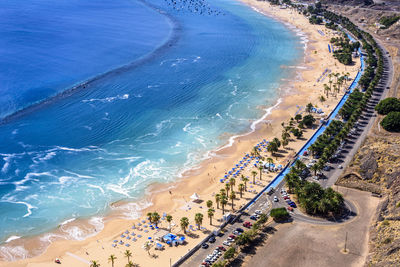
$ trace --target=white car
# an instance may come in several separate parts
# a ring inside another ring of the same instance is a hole
[[[273,198],[274,202],[278,202],[279,201],[277,197],[278,196],[274,196],[274,200]]]
[[[230,244],[232,243],[227,240],[223,242],[223,245],[228,246],[232,245]]]
[[[257,210],[256,209],[255,214],[261,214],[262,213],[261,210]]]

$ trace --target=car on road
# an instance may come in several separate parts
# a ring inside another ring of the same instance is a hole
[[[210,246],[206,243],[204,243],[200,246],[204,249],[206,249]]]
[[[216,240],[214,236],[213,236],[209,238],[208,242],[210,243],[214,243]]]
[[[248,228],[252,227],[252,223],[248,221],[245,221],[243,224],[244,227]]]
[[[274,202],[278,202],[279,201],[277,197],[278,196],[274,196],[274,200],[273,198]]]
[[[257,220],[257,217],[254,215],[253,215],[249,217],[251,218],[249,219],[253,220]]]

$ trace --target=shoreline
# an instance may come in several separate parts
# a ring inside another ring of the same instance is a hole
[[[214,155],[210,158],[203,161],[200,166],[185,172],[182,176],[172,183],[154,184],[150,186],[146,192],[145,202],[153,204],[142,211],[143,215],[147,212],[156,210],[162,214],[162,211],[171,211],[175,218],[175,214],[179,214],[178,207],[182,204],[188,203],[187,200],[193,192],[197,192],[201,197],[208,196],[221,187],[214,177],[221,177],[245,152],[249,152],[256,142],[264,138],[269,139],[276,136],[280,137],[280,122],[288,120],[297,110],[297,103],[305,106],[309,102],[317,103],[316,98],[321,94],[319,90],[313,94],[303,88],[308,88],[307,84],[311,82],[310,78],[316,80],[315,72],[320,71],[322,66],[317,65],[318,61],[313,58],[313,51],[321,52],[313,47],[325,45],[326,40],[315,41],[317,34],[315,29],[314,35],[307,33],[307,28],[301,30],[308,39],[304,53],[304,62],[295,68],[297,73],[301,72],[303,79],[294,83],[288,90],[279,96],[278,103],[268,108],[263,116],[252,123],[249,132],[238,136],[230,136],[228,144],[208,153]],[[8,266],[26,266],[30,263],[37,263],[42,267],[46,263],[50,266],[55,257],[63,258],[63,262],[70,262],[77,266],[72,256],[65,255],[67,251],[72,251],[84,258],[84,250],[94,250],[98,245],[95,239],[110,240],[132,223],[125,220],[107,220],[108,215],[105,219],[104,230],[95,235],[82,241],[66,240],[61,240],[49,246],[43,254],[34,258],[12,262],[7,262]],[[268,3],[260,3],[250,0],[242,1],[255,9],[261,5],[267,8]],[[267,15],[286,24],[290,23],[290,17],[285,21],[284,17],[274,16],[272,11]],[[290,142],[289,147],[296,151],[296,146],[301,146],[302,142]],[[304,138],[311,136],[314,131],[308,129]],[[334,58],[330,57],[325,60],[335,63]],[[271,123],[271,127],[264,123],[267,118]],[[116,202],[115,206],[125,205],[123,202]],[[75,219],[73,223],[79,224],[81,219]],[[154,265],[161,264],[157,261],[153,260]],[[299,29],[297,24],[293,29]],[[204,178],[208,178],[207,185]],[[266,16],[265,12],[258,11]],[[290,83],[285,81],[281,84]],[[173,191],[171,195],[168,190]],[[136,257],[136,250],[133,255]],[[308,66],[303,68],[303,64]],[[312,73],[307,75],[307,71]],[[187,249],[186,245],[183,251]],[[251,128],[254,124],[254,129]],[[1,261],[0,266],[3,266]]]

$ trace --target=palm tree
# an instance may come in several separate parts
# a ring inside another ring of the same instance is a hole
[[[287,137],[286,137],[282,139],[281,143],[283,148],[285,148],[285,145],[286,147],[289,143],[289,141]]]
[[[156,226],[157,227],[161,217],[160,216],[157,212],[153,212],[151,216],[151,222],[155,224]]]
[[[242,198],[242,194],[245,189],[245,188],[244,184],[240,183],[242,184],[239,184],[238,189],[240,194],[240,198]]]
[[[210,200],[209,199],[206,203],[207,207],[210,208],[213,206],[213,202]]]
[[[125,265],[125,267],[135,267],[135,264],[131,261],[129,261],[128,264]],[[136,264],[136,266],[137,266],[137,265]]]
[[[220,202],[221,200],[222,211],[224,215],[224,213],[225,209],[224,211],[225,205],[229,202],[227,201],[227,197],[226,195],[222,195],[221,198]]]
[[[199,213],[196,213],[195,216],[195,221],[198,226],[198,229],[200,229],[203,219],[203,214]]]
[[[274,163],[273,159],[269,157],[269,158],[266,159],[267,163],[268,161],[269,166],[269,170],[272,170],[270,168],[273,163]]]
[[[233,188],[235,186],[236,182],[235,178],[231,178],[229,182],[229,183],[231,187],[231,191],[233,192],[234,191]]]
[[[324,91],[326,95],[327,98],[329,98],[329,92],[331,91],[330,87],[326,84],[322,85],[324,86]]]
[[[333,90],[335,93],[335,97],[337,97],[337,88],[338,88],[336,84],[333,85]]]
[[[208,213],[207,211],[208,216],[210,219],[210,225],[212,225],[212,219],[214,215],[214,210],[212,209],[208,209]]]
[[[150,253],[151,245],[149,241],[147,241],[144,245],[143,247],[148,253],[150,257]]]
[[[114,267],[114,263],[117,258],[115,255],[111,254],[109,258],[108,257],[108,262],[111,262],[112,266],[113,267]]]
[[[264,169],[263,166],[259,166],[258,168],[259,170],[260,180],[262,180],[262,170]]]
[[[281,144],[280,140],[276,137],[271,141],[273,142],[277,145],[278,149],[281,145]]]
[[[234,200],[236,197],[235,193],[236,192],[232,191],[229,197],[232,202],[231,201],[232,207],[232,212],[234,209]]]
[[[150,212],[149,211],[146,215],[148,220],[151,221],[151,219],[152,213]]]
[[[166,217],[166,220],[169,224],[169,230],[171,230],[171,224],[173,217],[172,216],[168,214]]]
[[[255,184],[255,178],[257,174],[257,172],[256,171],[252,171],[251,173],[253,176],[253,184]]]
[[[189,219],[186,217],[182,217],[180,221],[180,224],[181,228],[184,232],[186,235],[186,228],[188,227],[189,223]]]
[[[98,263],[96,262],[98,261],[92,260],[90,263],[90,267],[100,267],[100,264]]]
[[[244,186],[245,186],[244,190],[247,191],[247,181],[248,183],[249,179],[243,175],[242,176],[242,181],[244,182]]]
[[[217,209],[219,209],[220,198],[220,194],[216,194],[215,197],[215,201],[217,205]]]
[[[225,189],[227,193],[225,194],[229,195],[230,185],[231,184],[227,183],[225,185]]]
[[[132,252],[131,254],[130,250],[126,250],[124,253],[124,256],[128,259],[128,263],[130,260],[131,255],[132,257]]]
[[[319,164],[315,164],[311,166],[310,169],[312,171],[314,171],[314,175],[316,175],[318,170],[318,166],[317,165]]]

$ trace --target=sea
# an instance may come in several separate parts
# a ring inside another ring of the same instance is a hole
[[[288,83],[296,78],[296,67],[303,62],[305,39],[300,32],[237,1],[228,0],[2,0],[0,12],[0,259],[13,260],[27,257],[29,253],[23,245],[12,246],[17,239],[41,237],[62,226],[62,238],[84,240],[89,234],[75,226],[68,227],[69,222],[85,218],[97,229],[101,229],[104,217],[113,210],[112,203],[123,201],[133,203],[122,213],[127,219],[139,216],[139,211],[152,203],[141,202],[150,184],[171,182],[215,153],[219,149],[233,144],[235,137],[253,131],[279,101]]]

